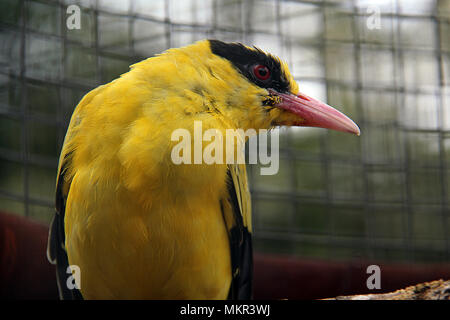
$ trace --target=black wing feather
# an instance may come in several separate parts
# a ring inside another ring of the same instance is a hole
[[[52,264],[56,264],[57,283],[61,300],[79,300],[83,299],[80,291],[75,288],[71,289],[68,288],[66,282],[70,274],[67,273],[67,269],[69,265],[67,254],[65,247],[65,240],[64,221],[67,195],[64,191],[65,188],[64,184],[67,183],[64,176],[69,162],[70,153],[65,156],[59,172],[56,193],[56,211],[51,223],[47,248],[47,253],[48,259]]]
[[[228,297],[228,299],[235,300],[247,300],[252,298],[253,261],[252,238],[248,228],[244,223],[243,217],[244,213],[241,210],[242,197],[244,192],[248,194],[244,195],[249,197],[248,190],[242,190],[242,188],[238,186],[240,192],[237,192],[235,183],[232,177],[232,172],[228,169],[228,187],[229,201],[233,211],[234,225],[229,231],[232,271],[232,280]],[[245,171],[236,176],[239,179],[247,179]],[[237,200],[241,197],[241,203]]]

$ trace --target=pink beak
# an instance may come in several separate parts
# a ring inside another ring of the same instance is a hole
[[[298,126],[318,127],[323,128],[352,133],[360,136],[360,129],[352,120],[342,113],[330,106],[318,100],[301,93],[297,95],[281,93],[269,88],[269,94],[281,97],[281,101],[274,106],[288,111],[298,116],[300,120],[294,121],[293,125]]]

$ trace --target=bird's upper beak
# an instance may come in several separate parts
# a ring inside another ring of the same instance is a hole
[[[318,100],[301,93],[296,95],[289,93],[281,93],[269,88],[269,95],[278,97],[277,101],[274,106],[281,109],[286,110],[296,116],[292,120],[287,122],[291,125],[298,126],[318,127],[352,133],[360,136],[360,129],[352,120],[342,113],[330,106]],[[283,125],[288,123],[278,123]]]

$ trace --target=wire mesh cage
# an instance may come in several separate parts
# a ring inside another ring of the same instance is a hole
[[[48,223],[53,215],[57,160],[72,111],[83,96],[94,87],[108,82],[128,71],[129,65],[173,47],[178,47],[206,38],[254,45],[279,56],[287,62],[302,91],[341,109],[359,124],[363,135],[359,138],[340,133],[310,128],[280,129],[280,172],[271,176],[259,175],[258,165],[248,165],[253,204],[255,247],[259,251],[329,259],[375,259],[410,262],[448,262],[450,257],[450,86],[450,1],[372,1],[216,0],[56,1],[2,0],[0,7],[0,208]],[[79,28],[69,28],[69,20],[78,7],[80,16]]]

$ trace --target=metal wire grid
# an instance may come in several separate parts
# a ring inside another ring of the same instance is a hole
[[[315,144],[305,149],[299,148],[299,138],[304,132],[284,130],[281,139],[282,178],[257,176],[257,167],[249,167],[253,195],[256,245],[259,250],[332,258],[378,258],[411,261],[429,260],[448,261],[450,253],[449,220],[449,157],[450,126],[448,122],[448,65],[450,49],[445,34],[449,24],[448,3],[435,1],[428,12],[403,13],[400,1],[393,1],[391,11],[382,12],[383,26],[391,28],[387,39],[368,40],[364,26],[367,16],[364,6],[355,1],[204,1],[153,1],[149,7],[142,1],[109,2],[97,1],[21,1],[9,1],[10,15],[3,15],[0,25],[3,42],[0,73],[2,97],[0,112],[4,134],[14,132],[19,140],[16,145],[7,142],[0,144],[0,156],[5,171],[19,170],[20,187],[11,187],[8,183],[0,186],[0,203],[26,215],[46,220],[53,214],[53,194],[47,186],[56,173],[57,157],[72,110],[84,93],[126,71],[128,65],[169,48],[187,44],[199,39],[210,38],[268,45],[289,62],[297,81],[315,83],[326,89],[326,97],[331,104],[343,105],[349,94],[354,102],[348,111],[362,128],[363,136],[358,140],[334,133],[314,131],[309,135]],[[436,82],[429,86],[412,85],[405,75],[405,57],[411,54],[431,55],[434,61]],[[406,45],[403,40],[402,25],[404,21],[425,21],[433,25],[433,46]],[[364,107],[371,95],[379,96],[390,95],[399,114],[410,115],[410,124],[399,117],[387,120],[374,117],[372,111]],[[436,127],[428,128],[415,121],[420,114],[408,107],[411,97],[432,96]],[[366,81],[376,73],[367,68],[367,53],[380,57],[388,56],[387,60],[392,69],[391,82]],[[415,151],[411,145],[411,135],[426,137],[437,147],[437,159],[414,161]],[[416,172],[435,173],[428,184],[440,193],[431,201],[415,198]],[[400,195],[393,199],[379,198],[373,176],[380,175],[387,179],[396,176]],[[319,53],[313,60],[322,66],[322,73],[301,73],[304,67],[295,62],[299,46]],[[303,19],[320,25],[317,37],[296,37],[284,26],[287,20],[298,24]],[[67,6],[74,3],[82,8],[82,32],[74,33],[65,28]],[[36,149],[33,141],[46,126],[51,127],[55,138],[52,148],[43,153]],[[418,210],[422,210],[420,217],[434,222],[431,228],[437,236],[417,240],[415,218]],[[315,169],[323,184],[318,190],[308,191],[309,186],[296,171],[301,166]],[[35,88],[41,88],[54,104],[54,109],[44,112],[33,110]],[[354,67],[336,72],[332,67],[342,61],[329,61],[335,49],[349,52]],[[347,170],[344,181],[358,177],[356,185],[343,192],[334,188],[335,174]],[[39,179],[46,175],[35,175],[36,168],[45,168],[45,173],[54,172],[50,179],[42,179],[42,193],[39,189]],[[393,234],[384,234],[379,230],[395,223],[400,224]],[[342,221],[359,221],[347,232],[342,232]],[[332,35],[337,25],[351,34]],[[395,143],[383,143],[383,132],[390,135]],[[40,17],[34,14],[41,11],[54,13]],[[350,150],[335,150],[344,147],[347,142]],[[334,22],[340,19],[344,21],[342,26]]]

